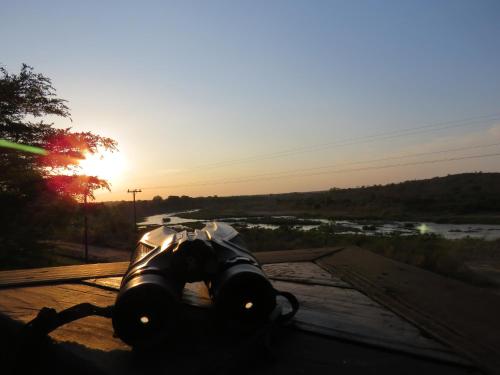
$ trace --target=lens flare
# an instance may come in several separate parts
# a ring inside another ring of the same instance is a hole
[[[90,153],[86,152],[82,160],[80,160],[79,165],[83,174],[90,176],[95,176],[112,182],[123,172],[125,164],[122,153],[116,152],[112,152]]]
[[[47,155],[48,153],[47,151],[42,148],[13,142],[4,139],[0,139],[0,147],[13,149],[18,151],[32,153],[42,155]]]
[[[417,228],[417,229],[420,233],[421,235],[426,234],[430,232],[430,228],[424,223],[420,224]]]

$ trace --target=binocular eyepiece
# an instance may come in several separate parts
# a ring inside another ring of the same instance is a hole
[[[113,326],[116,334],[126,343],[135,347],[147,347],[164,341],[174,332],[180,318],[180,302],[185,283],[200,281],[205,282],[214,305],[216,315],[224,323],[244,329],[256,328],[267,321],[276,307],[276,292],[255,258],[245,247],[238,232],[228,224],[213,222],[208,224],[201,230],[177,232],[163,226],[145,234],[139,242],[134,252],[128,269],[123,278],[113,313]]]

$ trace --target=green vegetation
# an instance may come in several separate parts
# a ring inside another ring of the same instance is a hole
[[[473,272],[467,267],[466,263],[472,261],[500,261],[500,240],[490,241],[469,238],[456,240],[450,240],[432,235],[398,236],[400,235],[382,236],[371,236],[354,234],[350,235],[343,235],[335,234],[335,230],[331,226],[323,225],[316,229],[305,231],[295,230],[288,227],[282,227],[276,230],[238,228],[242,234],[250,249],[254,251],[265,251],[334,246],[358,246],[372,251],[381,255],[437,273],[477,285],[486,286],[491,284],[488,280]]]
[[[280,225],[320,225],[321,221],[317,220],[305,219],[290,217],[280,217],[269,216],[265,217],[250,217],[238,218],[237,222],[241,222],[251,224],[257,224]],[[234,218],[229,218],[216,218],[220,221],[227,221],[231,222],[235,221]]]
[[[114,248],[128,250],[134,246],[138,237],[135,232],[133,220],[133,213],[131,204],[115,205],[110,205],[102,203],[92,203],[88,205],[87,213],[88,221],[88,244]],[[83,207],[79,206],[71,214],[67,214],[65,223],[55,228],[48,239],[81,243],[83,239]]]
[[[37,259],[41,249],[39,241],[52,235],[56,229],[65,225],[78,209],[78,202],[84,195],[92,199],[94,190],[100,188],[109,188],[108,183],[94,176],[86,176],[79,174],[78,164],[86,153],[94,153],[101,150],[116,151],[116,142],[109,138],[99,136],[89,132],[74,132],[69,128],[65,129],[57,128],[47,121],[55,116],[61,118],[69,118],[70,114],[65,100],[58,98],[49,78],[34,72],[33,68],[23,64],[18,74],[9,74],[4,67],[0,67],[0,248],[0,257],[4,266],[17,265],[23,260],[28,264],[30,258]]]
[[[478,286],[490,286],[494,285],[487,279],[471,271],[467,266],[466,262],[479,261],[487,262],[494,261],[500,261],[500,239],[493,241],[469,238],[452,240],[433,235],[415,235],[411,236],[387,235],[338,234],[337,231],[345,231],[345,227],[337,228],[333,225],[322,225],[316,229],[305,231],[294,229],[289,226],[281,226],[276,230],[257,228],[250,228],[235,225],[236,229],[241,233],[247,245],[252,252],[340,246],[358,246],[393,259]],[[200,222],[184,223],[184,227],[192,229],[201,229],[204,224]]]
[[[230,217],[251,217],[289,215],[306,218],[360,219],[367,220],[430,221],[441,223],[467,223],[500,224],[500,173],[482,173],[467,173],[414,181],[407,181],[402,183],[343,189],[333,188],[328,191],[246,196],[216,197],[206,197],[170,196],[164,199],[158,196],[152,201],[138,201],[138,208],[143,215],[194,209],[201,210],[182,216],[197,219],[207,219]]]
[[[36,247],[28,249],[15,249],[11,252],[5,251],[0,251],[0,270],[4,270],[26,268],[30,268],[47,267],[67,265],[80,264],[84,261],[80,259],[76,259],[59,254],[55,248],[51,245],[45,244],[41,241]]]

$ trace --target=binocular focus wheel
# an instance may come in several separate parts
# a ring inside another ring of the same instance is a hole
[[[136,276],[123,287],[117,299],[113,314],[113,327],[118,337],[131,346],[138,348],[150,347],[165,341],[174,331],[178,317],[180,293],[182,292],[182,285],[178,291],[161,276],[155,275]]]

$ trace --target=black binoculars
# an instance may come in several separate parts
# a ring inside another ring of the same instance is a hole
[[[177,232],[166,227],[160,227],[145,234],[139,242],[134,252],[128,269],[122,280],[113,313],[113,325],[116,335],[126,343],[134,347],[149,346],[162,342],[175,330],[180,314],[180,302],[185,283],[203,281],[207,286],[217,317],[236,326],[251,328],[264,324],[271,316],[277,305],[276,299],[278,292],[273,287],[256,259],[244,245],[238,232],[228,224],[216,222],[210,222],[201,230]]]

